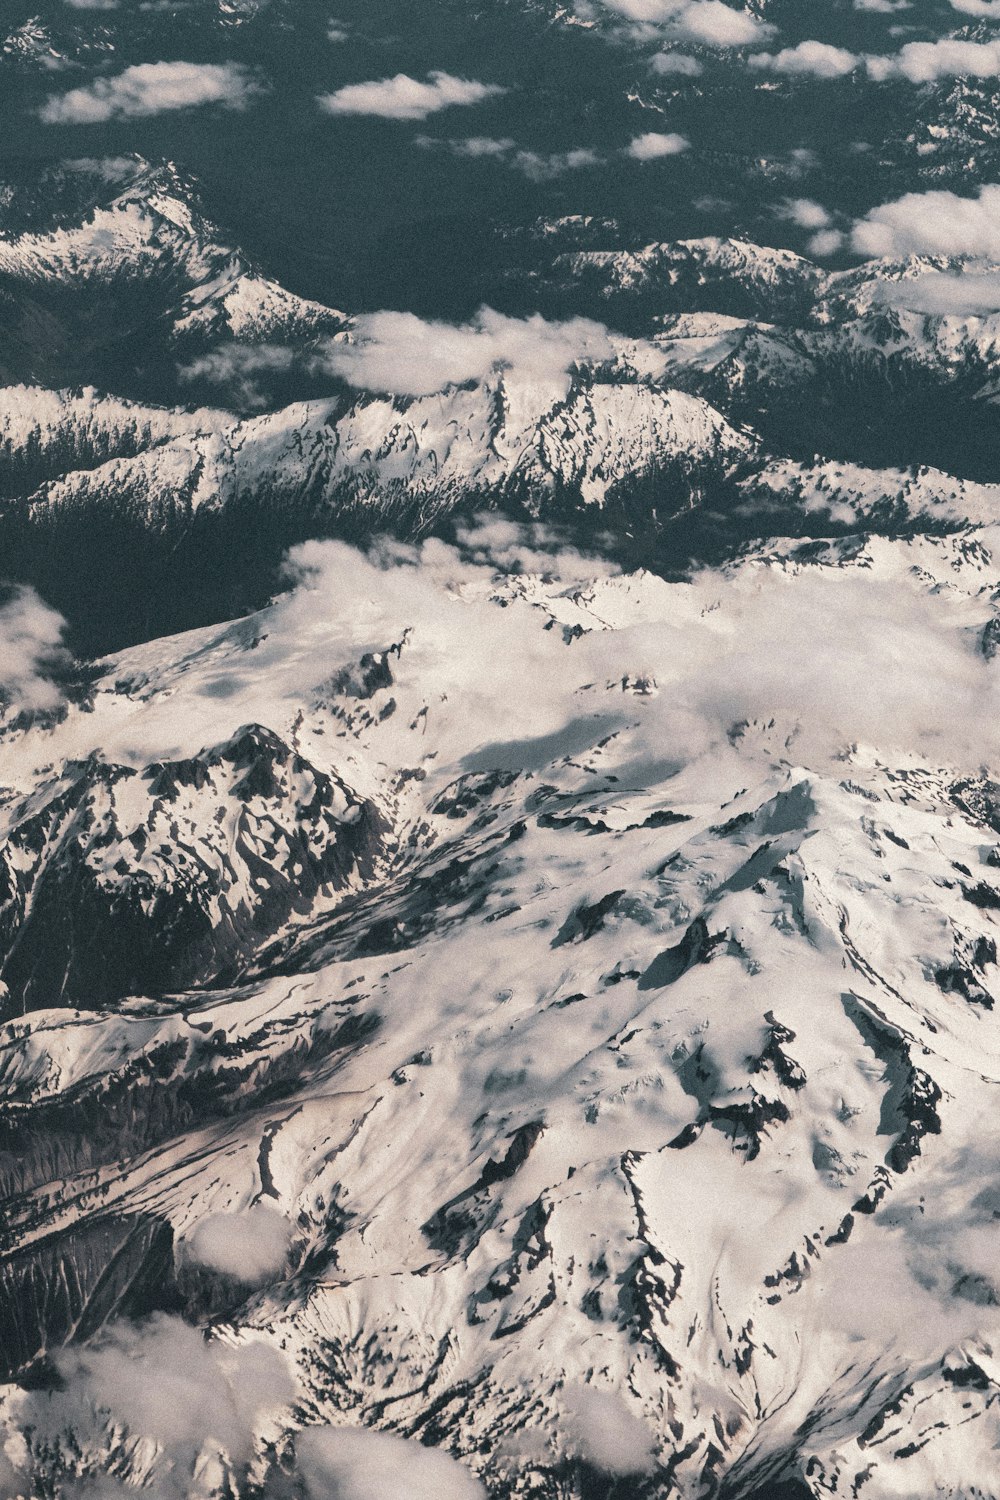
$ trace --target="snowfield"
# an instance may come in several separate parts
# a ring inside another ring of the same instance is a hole
[[[601,568],[534,531],[487,519],[460,540],[362,555],[334,542],[300,549],[297,585],[258,615],[110,657],[79,699],[5,727],[6,921],[14,931],[1,1064],[9,1257],[2,1282],[11,1376],[36,1362],[53,1332],[162,1308],[158,1320],[57,1358],[63,1390],[6,1390],[14,1495],[104,1472],[155,1486],[180,1463],[190,1495],[317,1491],[303,1427],[359,1425],[442,1446],[495,1493],[573,1495],[619,1477],[629,1494],[750,1495],[795,1479],[817,1495],[896,1495],[992,1492],[995,1413],[997,1146],[991,1106],[1000,1060],[993,1027],[1000,893],[1000,789],[982,768],[995,758],[995,528],[952,538],[769,549],[683,584]],[[125,1399],[121,1372],[139,1361],[184,1360],[178,1310],[214,1325],[203,1359],[264,1361],[262,1406],[228,1439],[221,1425],[171,1425]],[[228,914],[224,979],[146,999],[84,982],[93,944],[110,953],[126,907],[136,950],[143,927],[187,941],[192,907]],[[324,858],[312,836],[298,855],[280,828],[322,802],[345,877],[306,887],[293,920],[265,922],[298,860]],[[74,940],[44,954],[49,1006],[19,955],[39,902],[55,889]],[[150,858],[171,818],[179,856],[142,901]],[[71,885],[56,803],[85,821]]]

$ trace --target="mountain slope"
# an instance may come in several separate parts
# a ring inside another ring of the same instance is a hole
[[[399,852],[325,907],[299,915],[256,949],[234,989],[203,951],[201,989],[92,1010],[46,1010],[5,1027],[3,1122],[15,1366],[46,1385],[38,1357],[64,1329],[158,1308],[221,1319],[220,1337],[281,1348],[299,1383],[297,1414],[258,1455],[253,1483],[231,1452],[220,1470],[241,1495],[294,1473],[294,1429],[302,1423],[357,1421],[449,1446],[500,1495],[757,1495],[782,1482],[814,1496],[915,1493],[990,1493],[995,1423],[992,1119],[999,792],[977,770],[979,713],[996,692],[992,654],[995,535],[845,545],[807,556],[791,542],[691,585],[587,572],[578,558],[548,553],[546,572],[504,579],[482,558],[532,540],[496,524],[466,538],[470,561],[429,543],[421,561],[373,562],[329,543],[302,551],[303,584],[251,621],[137,648],[107,663],[85,707],[69,706],[60,722],[8,729],[6,758],[30,806],[52,808],[50,762],[102,744],[109,765],[218,741],[223,749],[173,762],[194,848],[214,846],[221,790],[242,767],[245,738],[224,739],[251,702],[270,727],[250,739],[296,773],[297,803],[326,775],[391,811]],[[30,1397],[29,1468],[64,1482],[108,1467],[135,1481],[158,1472],[156,1446],[118,1447],[114,1429],[41,1392]],[[286,1223],[285,1249],[265,1274],[205,1262],[198,1226],[221,1212],[238,1248],[245,1217],[268,1207]],[[856,620],[863,601],[887,614],[867,656],[817,681],[813,643],[833,607]],[[268,917],[286,855],[257,850],[256,910]],[[131,822],[95,808],[108,878]],[[70,1252],[81,1273],[68,1304],[51,1312],[52,1267]],[[80,1236],[114,1251],[128,1277],[99,1285]],[[87,887],[74,883],[61,896],[69,915],[87,908]],[[292,733],[314,770],[283,749]]]

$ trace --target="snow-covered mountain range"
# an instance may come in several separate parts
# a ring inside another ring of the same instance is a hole
[[[0,27],[11,136],[0,175],[0,1500],[1000,1500],[1000,1033],[1000,426],[998,20],[981,0],[804,8],[795,0],[504,0],[503,4],[217,0],[199,7],[46,0]]]
[[[66,328],[99,326],[107,298],[133,297],[142,328],[156,336],[124,378],[125,398],[87,387],[57,389],[25,381],[5,387],[0,415],[0,535],[17,571],[69,615],[85,645],[99,649],[264,602],[286,547],[318,534],[363,539],[385,529],[416,537],[449,513],[487,507],[614,532],[627,554],[675,566],[775,531],[821,536],[862,516],[870,528],[896,530],[921,523],[952,530],[989,515],[995,498],[990,461],[996,434],[995,356],[1000,314],[984,310],[980,263],[913,257],[830,274],[800,256],[733,241],[703,240],[631,250],[551,250],[581,227],[554,225],[533,284],[550,317],[535,328],[499,313],[498,357],[474,359],[469,377],[430,393],[378,393],[366,371],[370,321],[303,302],[267,282],[199,216],[176,172],[134,170],[135,180],[108,204],[47,231],[15,234],[0,249],[0,266],[14,297],[50,298]],[[527,327],[540,348],[576,327],[570,312],[586,314],[600,338],[567,353],[568,374],[506,349],[506,329]],[[194,409],[139,400],[148,362],[223,404]],[[280,403],[281,390],[297,378],[326,387],[311,399]],[[102,366],[81,342],[84,375]],[[267,410],[227,412],[225,399]]]
[[[28,1436],[13,1465],[65,1488],[109,1467],[127,1487],[170,1460],[191,1465],[191,1494],[295,1492],[294,1433],[305,1424],[358,1422],[443,1445],[499,1494],[772,1494],[779,1481],[804,1494],[925,1493],[950,1469],[988,1494],[995,1432],[993,1044],[1000,790],[977,765],[994,713],[995,527],[939,539],[777,545],[688,584],[602,570],[494,521],[449,548],[371,559],[333,542],[301,550],[298,586],[259,615],[117,655],[54,712],[10,723],[5,743],[7,1022],[1,1061],[8,1256],[3,1285],[9,1373],[24,1374],[63,1337],[158,1311],[131,1357],[156,1359],[178,1316],[213,1319],[225,1349],[278,1349],[294,1380],[295,1406],[246,1453],[192,1451],[103,1409],[86,1356],[54,1355],[69,1394],[10,1391],[7,1412]],[[849,597],[851,629],[872,625],[868,649],[815,676],[817,643]],[[281,1232],[258,1261],[268,1213]],[[221,1214],[225,1245],[202,1239]],[[529,572],[497,573],[517,553]]]

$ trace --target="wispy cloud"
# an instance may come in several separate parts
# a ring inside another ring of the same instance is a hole
[[[399,120],[419,120],[446,108],[473,105],[506,92],[502,86],[456,77],[442,71],[432,71],[424,82],[402,73],[384,79],[347,85],[332,93],[319,96],[319,104],[327,113],[344,116],[360,115]]]
[[[601,165],[603,158],[592,148],[580,147],[561,152],[545,153],[523,150],[516,152],[512,158],[512,165],[532,180],[538,182],[547,181],[569,172]]]
[[[62,701],[62,694],[52,677],[67,656],[61,643],[65,625],[62,616],[45,604],[31,587],[16,585],[0,588],[0,707],[9,706],[17,710],[44,710],[56,707]]]
[[[247,345],[234,342],[219,345],[178,368],[179,379],[188,383],[203,381],[215,386],[226,387],[229,400],[243,410],[262,408],[268,404],[267,378],[286,374],[296,366],[296,350],[284,345],[268,344]]]
[[[478,136],[462,138],[440,138],[421,135],[415,138],[415,144],[424,149],[442,149],[460,157],[498,160],[536,182],[549,181],[568,172],[603,165],[604,159],[594,148],[582,147],[548,153],[519,148],[513,139]]]
[[[414,144],[425,149],[443,149],[458,157],[494,159],[536,182],[547,182],[568,173],[607,165],[609,159],[592,147],[578,147],[560,151],[546,152],[519,148],[513,139],[474,136],[461,139],[418,136]],[[676,132],[647,132],[635,138],[614,155],[623,155],[639,161],[647,161],[679,154],[689,149],[691,141]]]
[[[163,61],[135,65],[118,74],[49,98],[39,111],[42,122],[53,125],[102,123],[113,119],[153,116],[165,112],[218,103],[229,109],[242,109],[262,89],[259,81],[248,69],[233,63],[217,64]]]

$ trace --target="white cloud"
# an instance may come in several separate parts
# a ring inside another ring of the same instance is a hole
[[[515,150],[516,142],[510,138],[497,138],[482,136],[477,136],[462,138],[442,139],[422,135],[415,138],[415,144],[424,149],[445,148],[456,155],[472,158],[504,158]]]
[[[108,183],[123,182],[138,175],[145,165],[141,158],[132,156],[64,159],[60,165],[64,171],[90,176],[95,176]]]
[[[59,1351],[53,1358],[63,1386],[50,1392],[23,1392],[13,1413],[21,1430],[32,1427],[37,1445],[65,1442],[66,1433],[99,1463],[104,1444],[125,1440],[145,1448],[151,1464],[150,1483],[142,1490],[160,1500],[188,1500],[192,1475],[199,1462],[222,1459],[233,1476],[244,1473],[252,1458],[263,1420],[281,1414],[296,1395],[283,1355],[262,1341],[231,1345],[206,1340],[202,1332],[173,1317],[159,1315],[140,1325],[122,1323],[109,1326],[88,1344]],[[97,1479],[85,1494],[117,1494],[114,1484]],[[25,1455],[14,1456],[14,1468],[30,1467]],[[111,1462],[118,1454],[105,1452],[104,1459]]]
[[[968,272],[929,272],[895,281],[886,281],[878,284],[878,300],[889,305],[934,315],[968,317],[989,315],[1000,311],[1000,271]]]
[[[696,58],[674,50],[664,50],[653,55],[650,61],[650,67],[656,73],[662,76],[674,76],[699,77],[703,71],[702,65]]]
[[[898,54],[881,57],[868,57],[865,61],[870,76],[877,81],[901,77],[915,83],[928,83],[944,77],[994,77],[1000,74],[1000,40],[978,43],[951,38],[944,38],[934,42],[911,42],[904,46]]]
[[[845,76],[860,66],[863,59],[848,50],[815,40],[806,40],[793,47],[784,49],[776,54],[761,53],[752,55],[749,59],[751,67],[788,75],[809,75],[824,78],[836,78]]]
[[[297,360],[294,349],[279,345],[247,345],[231,342],[219,346],[178,368],[179,379],[188,383],[201,380],[226,389],[226,399],[243,410],[259,409],[267,405],[268,396],[260,377],[283,374],[291,370]]]
[[[563,323],[549,322],[537,315],[523,320],[509,317],[484,307],[470,323],[458,326],[422,320],[411,313],[387,311],[357,317],[350,340],[330,340],[322,357],[326,369],[360,389],[418,396],[440,390],[447,385],[482,379],[496,368],[509,367],[564,388],[568,386],[568,373],[576,362],[613,359],[615,349],[605,326],[579,317]]]
[[[813,231],[807,243],[808,253],[818,256],[830,255],[841,249],[844,243],[844,234],[833,226],[832,216],[824,206],[811,199],[800,197],[788,199],[776,209],[778,216],[789,220],[804,230]]]
[[[718,0],[693,0],[678,15],[674,24],[679,35],[689,40],[717,47],[741,47],[761,42],[774,32],[774,28],[746,11],[736,10]]]
[[[853,0],[853,8],[858,11],[864,11],[885,14],[891,14],[911,7],[911,0]]]
[[[1000,737],[1000,666],[983,658],[964,597],[941,593],[917,573],[873,577],[867,570],[807,569],[797,572],[750,566],[737,571],[705,570],[687,584],[666,585],[654,616],[624,630],[579,638],[569,663],[559,640],[513,610],[496,611],[487,588],[463,590],[490,577],[469,551],[432,541],[413,549],[388,548],[365,557],[340,543],[308,543],[292,553],[302,584],[268,615],[266,654],[255,666],[276,675],[290,670],[289,693],[368,649],[404,616],[417,638],[433,643],[433,663],[425,651],[398,678],[400,694],[412,690],[450,705],[439,726],[441,754],[462,760],[499,736],[512,741],[556,735],[579,715],[581,684],[648,675],[661,689],[644,714],[643,742],[656,755],[681,764],[726,746],[734,724],[773,721],[796,764],[829,767],[852,744],[877,745],[883,757],[900,753],[973,770],[998,752]],[[556,553],[547,567],[569,587],[593,573],[592,564]],[[316,621],[333,621],[325,635],[316,633]],[[316,655],[301,658],[304,638]],[[504,704],[502,728],[498,725],[497,702]]]
[[[633,139],[627,150],[627,154],[640,161],[652,160],[681,153],[689,149],[690,143],[685,136],[675,133],[665,133],[647,132]]]
[[[599,166],[603,160],[598,153],[591,148],[580,147],[561,152],[542,154],[526,150],[517,151],[512,159],[512,165],[532,180],[538,182],[547,181],[571,171]]]
[[[255,1286],[280,1275],[285,1266],[293,1228],[284,1216],[266,1205],[258,1204],[245,1211],[213,1213],[198,1221],[184,1241],[186,1253],[194,1262],[247,1286]]]
[[[104,11],[112,10],[118,7],[119,0],[64,0],[70,7],[78,9]]]
[[[1000,77],[1000,40],[982,43],[944,38],[934,42],[911,42],[902,47],[898,53],[882,55],[863,55],[819,41],[808,40],[776,53],[757,53],[748,58],[754,68],[787,75],[806,75],[830,79],[843,77],[863,66],[873,80],[879,82],[902,78],[919,85],[948,77]]]
[[[812,236],[807,243],[807,249],[812,256],[824,257],[836,253],[842,249],[845,242],[845,235],[839,230],[831,228],[821,230]]]
[[[467,1468],[447,1454],[414,1441],[370,1429],[353,1427],[304,1429],[296,1438],[296,1460],[310,1500],[393,1500],[485,1500],[484,1488]]]
[[[566,1434],[571,1451],[605,1474],[615,1476],[636,1475],[650,1472],[654,1466],[655,1441],[653,1431],[629,1410],[624,1401],[613,1392],[579,1385],[566,1387],[561,1394],[561,1405],[566,1415]]]
[[[984,18],[991,18],[1000,20],[1000,0],[950,0],[953,9],[963,14]]]
[[[642,24],[660,24],[674,17],[684,6],[687,0],[603,0],[607,8],[631,21]]]
[[[458,156],[476,159],[494,159],[538,182],[549,181],[568,172],[602,165],[604,160],[593,148],[583,147],[547,154],[525,149],[518,149],[514,139],[480,136],[444,139],[421,135],[415,138],[414,144],[425,149],[445,149]]]
[[[964,197],[946,190],[907,194],[899,199],[872,209],[853,229],[852,248],[860,254],[870,257],[901,257],[912,255],[968,256],[1000,260],[1000,185],[989,184],[981,187],[976,197]]]
[[[428,76],[428,81],[420,81],[401,73],[389,78],[344,86],[335,92],[318,97],[321,107],[329,113],[342,116],[363,115],[400,120],[418,120],[449,107],[475,104],[506,92],[501,86],[455,77],[443,71],[433,71]]]
[[[66,621],[42,601],[31,587],[13,586],[3,591],[7,595],[0,604],[0,706],[7,705],[17,710],[45,710],[55,708],[62,701],[62,694],[50,675],[66,657],[61,641]]]
[[[820,204],[811,199],[801,198],[787,199],[778,211],[781,217],[788,218],[801,228],[815,230],[829,227],[831,220],[829,212]]]
[[[720,48],[745,46],[764,42],[776,29],[747,10],[737,9],[719,0],[603,0],[607,7],[639,28],[664,27],[670,36],[677,39]]]
[[[229,109],[244,108],[261,87],[247,68],[231,63],[219,64],[179,62],[156,62],[129,67],[121,74],[50,97],[38,112],[46,124],[83,124],[102,123],[115,118],[147,117],[175,110],[217,103]]]

